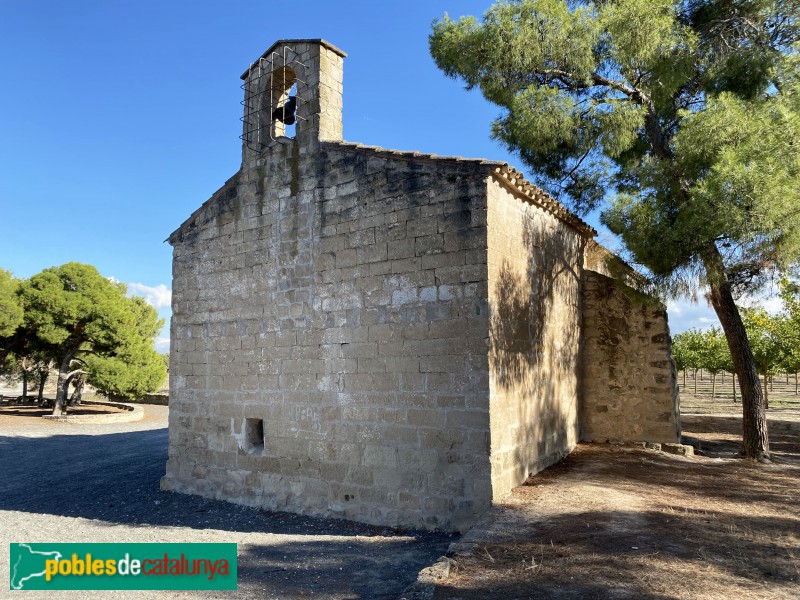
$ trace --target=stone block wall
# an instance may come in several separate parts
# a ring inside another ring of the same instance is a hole
[[[169,239],[174,247],[171,345],[170,456],[162,487],[272,509],[342,517],[370,523],[448,529],[465,528],[490,504],[488,314],[487,292],[486,181],[490,168],[477,162],[444,161],[363,149],[351,144],[322,142],[317,153],[301,152],[295,141],[284,139],[272,145],[256,163],[233,177]]]
[[[666,311],[651,300],[643,303],[640,294],[631,289],[624,293],[616,279],[586,268],[582,287],[583,321],[582,384],[583,388],[581,438],[588,441],[629,441],[680,442],[679,406],[675,366],[671,358],[671,343]]]
[[[576,230],[546,211],[509,190],[499,179],[491,178],[488,184],[488,251],[490,326],[489,368],[490,372],[491,454],[493,497],[498,499],[533,474],[552,464],[571,451],[578,439],[578,374],[580,343],[580,272],[583,255],[584,240]]]

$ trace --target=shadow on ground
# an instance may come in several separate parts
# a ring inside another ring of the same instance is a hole
[[[779,463],[765,465],[743,460],[678,457],[648,450],[610,445],[581,445],[565,460],[529,479],[498,509],[490,527],[476,536],[473,531],[464,538],[476,544],[471,553],[455,557],[450,577],[437,585],[435,600],[481,600],[485,598],[632,599],[797,598],[800,564],[800,507],[797,492],[800,487],[800,439],[793,427],[771,424],[771,444]],[[693,417],[684,422],[689,436],[702,444],[706,453],[739,451],[741,419]]]
[[[455,537],[441,533],[403,532],[341,520],[304,517],[286,513],[268,512],[193,496],[160,491],[159,484],[167,458],[167,428],[96,435],[69,434],[40,437],[0,436],[0,510],[30,513],[32,519],[46,515],[92,519],[111,526],[211,529],[232,533],[228,541],[239,543],[246,534],[248,542],[240,547],[239,590],[249,590],[246,597],[302,597],[307,595],[341,598],[394,598],[416,578],[417,572],[443,555]],[[253,539],[249,534],[263,534],[267,537]]]
[[[721,511],[681,511],[590,511],[553,517],[521,527],[516,531],[515,540],[487,541],[479,544],[470,558],[455,558],[451,579],[437,585],[435,599],[482,600],[487,598],[600,599],[667,599],[736,597],[720,593],[722,586],[734,582],[738,597],[763,598],[746,591],[751,584],[754,591],[763,585],[776,587],[774,598],[784,598],[777,589],[795,588],[798,577],[798,522],[796,518],[755,517],[743,518]],[[675,579],[683,579],[683,585],[675,585]]]
[[[742,424],[741,418],[735,417],[699,415],[694,414],[681,416],[684,431],[683,442],[691,445],[702,454],[714,458],[729,458],[738,455],[741,448]],[[774,417],[775,410],[769,416],[768,426],[771,458],[774,462],[800,465],[800,420],[784,420]]]

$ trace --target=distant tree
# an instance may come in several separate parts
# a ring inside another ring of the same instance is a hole
[[[766,408],[769,408],[769,392],[768,388],[769,376],[775,373],[790,351],[790,342],[785,335],[786,327],[785,316],[772,316],[762,308],[743,309],[743,320],[748,333],[756,364],[759,372],[763,378],[763,391],[765,399]]]
[[[37,337],[34,331],[24,324],[15,332],[15,342],[13,346],[11,356],[18,365],[25,368],[25,378],[23,395],[27,397],[27,381],[35,383],[37,387],[37,402],[41,403],[43,399],[43,390],[51,368],[55,367],[58,357],[58,349],[46,343]]]
[[[712,374],[712,399],[716,397],[716,375],[729,369],[732,361],[729,349],[724,334],[719,328],[712,326],[711,328],[703,332],[700,337],[699,363],[702,368]]]
[[[794,394],[798,396],[798,372],[800,372],[800,345],[794,343],[789,347],[788,351],[781,361],[781,365],[782,371],[788,375],[792,374],[794,375],[795,389]]]
[[[685,388],[686,382],[686,371],[689,367],[689,357],[687,356],[686,347],[682,342],[680,336],[682,334],[678,334],[672,338],[672,356],[675,363],[676,370],[680,373],[682,373],[683,379],[683,388]]]
[[[86,373],[87,361],[93,357],[125,360],[121,357],[135,355],[134,349],[148,342],[142,339],[141,313],[138,309],[138,303],[126,297],[126,287],[101,276],[93,266],[73,262],[57,267],[49,268],[32,277],[22,286],[21,293],[25,310],[25,326],[35,333],[38,341],[51,347],[58,358],[59,373],[53,415],[63,414],[70,382],[78,375]]]
[[[693,372],[694,386],[694,394],[697,395],[697,371],[702,367],[703,337],[702,332],[696,329],[692,329],[675,335],[673,339],[672,352],[677,364],[683,365],[684,373],[684,388],[685,386],[685,370],[690,368]]]
[[[27,397],[29,383],[36,383],[39,389],[38,394],[38,401],[42,402],[43,388],[46,377],[42,372],[46,370],[49,375],[49,368],[52,364],[52,348],[40,341],[24,323],[18,327],[10,337],[0,338],[0,343],[5,344],[0,354],[5,357],[4,362],[0,363],[0,373],[4,374],[11,381],[23,382],[23,397]]]
[[[600,220],[623,240],[634,261],[647,268],[655,281],[677,294],[700,278],[726,335],[743,393],[743,452],[750,458],[767,457],[769,448],[764,402],[752,353],[735,299],[743,291],[756,288],[773,268],[795,264],[800,256],[800,214],[797,191],[800,187],[800,68],[796,44],[800,38],[800,5],[796,1],[666,0],[508,0],[495,3],[480,22],[472,17],[435,22],[430,40],[431,55],[446,75],[459,78],[505,110],[493,126],[492,136],[517,153],[545,187],[580,211],[606,205]]]
[[[783,308],[783,317],[781,334],[785,341],[786,350],[780,366],[783,372],[794,375],[795,385],[795,395],[798,395],[798,371],[800,371],[800,285],[784,277],[779,283],[780,296]]]
[[[37,403],[42,404],[44,400],[44,389],[51,370],[56,366],[56,359],[50,356],[42,354],[39,358],[36,369],[37,381],[38,388],[37,395]]]
[[[723,370],[723,385],[724,383],[724,373],[731,373],[731,381],[732,397],[735,404],[737,401],[737,383],[735,365],[734,363],[728,347],[726,346],[725,358]]]
[[[789,384],[789,377],[793,374],[795,382],[795,395],[798,395],[798,371],[800,371],[800,347],[795,343],[791,343],[791,345],[786,346],[784,355],[781,358],[776,370],[781,373],[786,375],[786,383]]]
[[[28,393],[28,384],[38,373],[38,362],[33,355],[24,355],[22,356],[13,356],[10,362],[8,373],[9,380],[13,382],[22,382],[22,397],[27,399]]]
[[[19,343],[19,337],[15,335],[23,323],[23,309],[19,294],[19,280],[15,279],[10,272],[0,269],[0,368],[2,368],[8,356]]]

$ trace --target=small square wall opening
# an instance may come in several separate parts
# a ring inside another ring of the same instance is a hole
[[[251,454],[263,454],[265,449],[264,426],[262,419],[252,418],[247,418],[246,421],[245,433],[246,451]]]

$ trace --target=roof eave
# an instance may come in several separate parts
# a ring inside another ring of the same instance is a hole
[[[520,171],[508,165],[504,164],[493,171],[494,178],[507,188],[531,204],[541,207],[561,221],[570,226],[581,234],[584,238],[591,239],[597,235],[597,231],[558,201],[526,179]]]

